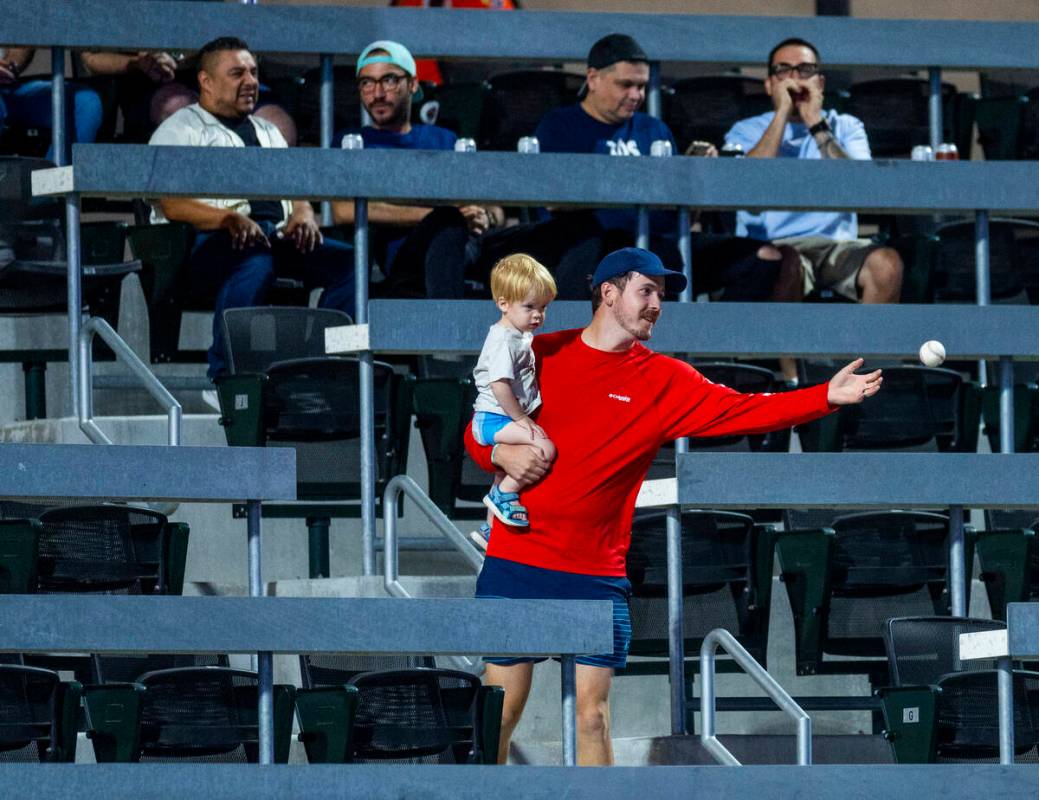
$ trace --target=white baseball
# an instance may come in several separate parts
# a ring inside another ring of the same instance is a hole
[[[936,340],[929,340],[922,344],[919,350],[919,359],[921,363],[928,367],[936,367],[940,365],[944,362],[946,354],[945,348],[943,344]]]

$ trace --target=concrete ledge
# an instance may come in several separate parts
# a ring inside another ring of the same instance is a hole
[[[271,766],[190,764],[66,765],[13,764],[0,766],[0,783],[10,797],[45,797],[54,800],[77,800],[84,797],[103,797],[107,800],[137,800],[162,797],[204,797],[208,800],[283,800],[290,797],[305,797],[309,800],[340,800],[344,797],[441,800],[486,800],[487,796],[531,800],[601,800],[605,798],[735,798],[764,797],[770,800],[802,800],[806,797],[841,800],[918,800],[922,797],[963,798],[998,797],[1002,800],[1035,800],[1039,771],[1032,767],[1006,767],[994,765],[751,767],[733,769],[695,766],[654,769],[631,767],[597,768],[458,766],[345,765],[341,766]]]

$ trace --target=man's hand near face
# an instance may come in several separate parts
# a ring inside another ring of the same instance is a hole
[[[822,120],[823,92],[818,80],[814,78],[800,84],[800,90],[795,96],[795,105],[799,116],[806,126],[811,127]]]

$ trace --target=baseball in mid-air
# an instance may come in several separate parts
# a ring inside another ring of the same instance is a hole
[[[922,344],[919,350],[919,358],[922,364],[928,367],[936,367],[940,365],[944,362],[946,354],[945,348],[943,344],[936,340],[928,340]]]

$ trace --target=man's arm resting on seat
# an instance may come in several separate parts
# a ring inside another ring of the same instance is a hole
[[[531,445],[516,445],[500,444],[493,447],[479,445],[472,436],[471,426],[467,424],[464,436],[464,443],[471,457],[481,468],[488,472],[503,471],[520,482],[529,483],[537,482],[548,472],[550,464],[545,459],[540,449]],[[492,449],[494,458],[492,463]]]

